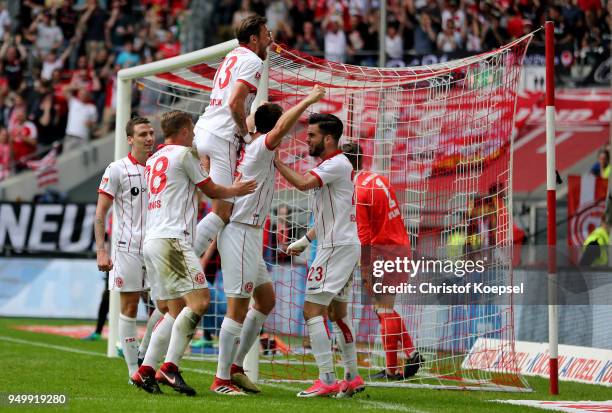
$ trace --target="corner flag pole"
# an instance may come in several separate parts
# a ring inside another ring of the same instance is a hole
[[[554,395],[559,394],[558,379],[558,312],[556,288],[556,195],[555,128],[554,69],[554,25],[553,21],[546,21],[545,26],[545,50],[546,72],[546,138],[547,194],[547,233],[548,255],[549,329],[549,371],[550,393]]]

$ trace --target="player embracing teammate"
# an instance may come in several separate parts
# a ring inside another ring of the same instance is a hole
[[[352,323],[348,316],[348,301],[353,274],[360,257],[360,246],[355,219],[353,172],[351,163],[338,147],[343,130],[343,124],[336,116],[329,114],[312,114],[308,120],[307,141],[310,156],[321,158],[320,164],[305,174],[301,174],[288,167],[278,157],[275,161],[275,166],[287,181],[301,191],[314,189],[313,205],[314,225],[301,239],[288,246],[289,255],[297,255],[304,251],[313,239],[318,238],[318,246],[316,256],[307,273],[306,294],[303,312],[313,354],[319,370],[319,379],[309,388],[299,393],[297,397],[308,397],[327,396],[348,397],[365,389],[365,384],[358,372],[356,346]],[[336,379],[333,366],[331,337],[326,324],[325,314],[329,315],[345,369],[344,378],[339,384]]]
[[[219,394],[230,395],[243,395],[242,390],[255,393],[259,392],[259,388],[249,380],[243,369],[244,358],[257,339],[267,317],[274,307],[275,297],[271,279],[263,258],[263,226],[270,211],[274,193],[275,175],[274,161],[276,150],[283,138],[291,129],[305,110],[324,96],[325,92],[321,86],[315,86],[310,94],[299,103],[283,114],[280,105],[266,103],[259,107],[252,118],[255,129],[252,135],[252,142],[246,145],[244,155],[238,169],[238,175],[241,179],[254,180],[258,183],[256,192],[237,198],[229,222],[219,235],[218,244],[221,260],[224,288],[227,298],[227,312],[222,324],[219,339],[219,354],[217,371],[211,390]],[[249,309],[249,302],[252,295],[255,304]]]

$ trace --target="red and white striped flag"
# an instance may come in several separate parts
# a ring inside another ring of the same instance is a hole
[[[51,185],[57,184],[59,180],[59,172],[57,168],[57,148],[55,147],[40,160],[27,161],[27,166],[35,172],[37,179],[39,188],[44,188]]]
[[[591,174],[586,174],[581,176],[568,176],[568,245],[578,247],[582,246],[585,240],[592,231],[600,225],[602,215],[605,209],[605,201],[607,190],[607,179],[596,177]]]

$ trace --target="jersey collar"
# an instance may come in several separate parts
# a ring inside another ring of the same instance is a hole
[[[331,153],[327,156],[321,159],[320,163],[318,165],[322,164],[325,161],[331,158],[343,153],[341,149],[340,151],[339,149]]]
[[[145,164],[141,163],[129,152],[128,155],[128,157],[130,160],[134,165],[138,164],[142,166],[146,166]]]

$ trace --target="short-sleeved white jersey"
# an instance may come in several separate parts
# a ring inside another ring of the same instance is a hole
[[[147,211],[147,188],[145,176],[145,165],[140,163],[129,153],[128,156],[113,162],[106,168],[97,192],[113,199],[113,218],[116,224],[115,231],[112,235],[113,246],[119,250],[142,254],[142,249]]]
[[[196,187],[205,183],[210,179],[207,174],[202,168],[195,149],[179,145],[160,145],[157,151],[147,160],[146,167],[147,185],[149,195],[146,228],[146,239],[171,238],[185,240],[192,244],[196,229],[198,205]]]
[[[325,248],[343,245],[359,244],[354,198],[353,170],[349,161],[341,151],[337,151],[325,159],[316,167],[309,172],[319,180],[320,187],[315,189],[312,208],[314,216],[316,234],[319,246]]]
[[[221,138],[230,141],[234,139],[234,134],[239,131],[232,117],[229,102],[234,86],[239,82],[246,84],[251,90],[245,102],[245,114],[249,115],[251,106],[256,94],[263,67],[263,62],[256,53],[245,47],[239,46],[226,55],[225,59],[218,68],[213,81],[213,88],[208,106],[195,125]]]
[[[274,149],[267,144],[267,134],[259,137],[251,143],[245,146],[242,158],[239,162],[237,171],[242,180],[255,180],[257,183],[257,188],[255,192],[241,197],[237,197],[233,208],[233,212],[230,221],[259,226],[263,225],[268,214],[269,214],[274,193],[274,177],[275,173],[274,160],[275,154]]]

